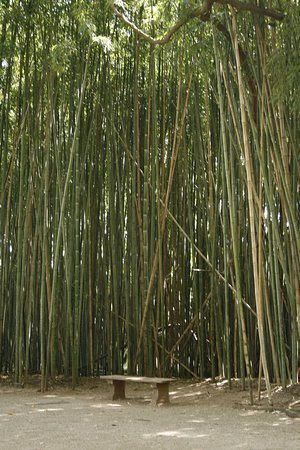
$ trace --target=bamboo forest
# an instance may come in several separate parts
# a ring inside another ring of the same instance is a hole
[[[111,0],[1,0],[0,7],[0,374],[10,374],[18,384],[33,374],[39,374],[43,391],[49,380],[61,375],[75,385],[84,377],[118,374],[199,379],[240,379],[251,395],[252,379],[263,379],[268,393],[273,385],[284,387],[298,382],[300,333],[300,125],[300,0]]]

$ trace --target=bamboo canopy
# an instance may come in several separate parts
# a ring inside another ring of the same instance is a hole
[[[76,0],[72,1],[3,0],[0,7],[0,373],[13,373],[17,383],[32,373],[40,373],[44,390],[48,379],[62,373],[76,384],[79,376],[93,376],[107,372],[155,376],[206,377],[248,378],[251,391],[251,378],[263,375],[270,394],[270,382],[284,386],[297,382],[300,336],[300,190],[299,175],[300,111],[299,46],[300,16],[299,1],[281,2],[282,11],[272,7],[280,2],[205,1],[200,6],[197,2]]]

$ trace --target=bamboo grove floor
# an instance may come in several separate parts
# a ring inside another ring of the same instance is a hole
[[[164,449],[238,449],[300,449],[300,418],[292,418],[283,412],[288,405],[297,404],[300,397],[300,384],[296,385],[284,391],[275,387],[273,393],[274,411],[268,412],[261,409],[268,404],[264,395],[255,409],[250,407],[248,393],[242,390],[239,381],[234,382],[230,391],[225,381],[216,383],[188,381],[176,382],[171,388],[171,405],[167,407],[155,407],[155,393],[149,386],[129,384],[127,392],[128,399],[123,402],[115,402],[111,400],[112,388],[98,378],[81,380],[80,386],[72,391],[65,382],[59,380],[45,393],[38,392],[38,379],[34,376],[23,389],[13,387],[8,379],[0,379],[0,449],[6,450],[75,449],[147,449],[151,448]]]

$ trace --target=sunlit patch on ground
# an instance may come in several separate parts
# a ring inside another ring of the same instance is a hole
[[[114,403],[110,403],[104,404],[98,403],[100,404],[96,404],[90,405],[90,407],[95,408],[121,408],[122,406],[122,405]]]
[[[245,412],[240,413],[240,416],[244,417],[258,415],[258,414],[262,414],[263,412],[264,411],[254,410],[250,410]]]
[[[194,432],[194,429],[190,428],[184,428],[186,429],[176,430],[162,431],[157,433],[145,434],[142,436],[147,439],[158,437],[166,437],[183,438],[194,439],[199,438],[203,438],[209,436],[208,434],[199,434]]]
[[[194,419],[192,420],[188,420],[187,423],[204,423],[206,422],[202,419],[198,420]]]
[[[52,412],[63,411],[63,408],[47,408],[43,409],[37,409],[37,412]]]

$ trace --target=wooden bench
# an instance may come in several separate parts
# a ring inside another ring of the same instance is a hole
[[[157,399],[156,404],[170,404],[169,395],[169,386],[170,382],[176,381],[176,379],[168,378],[144,377],[135,376],[113,375],[109,375],[105,376],[101,376],[100,379],[103,380],[113,381],[114,391],[113,400],[125,399],[125,385],[127,381],[133,382],[155,384],[158,391],[158,395]]]

